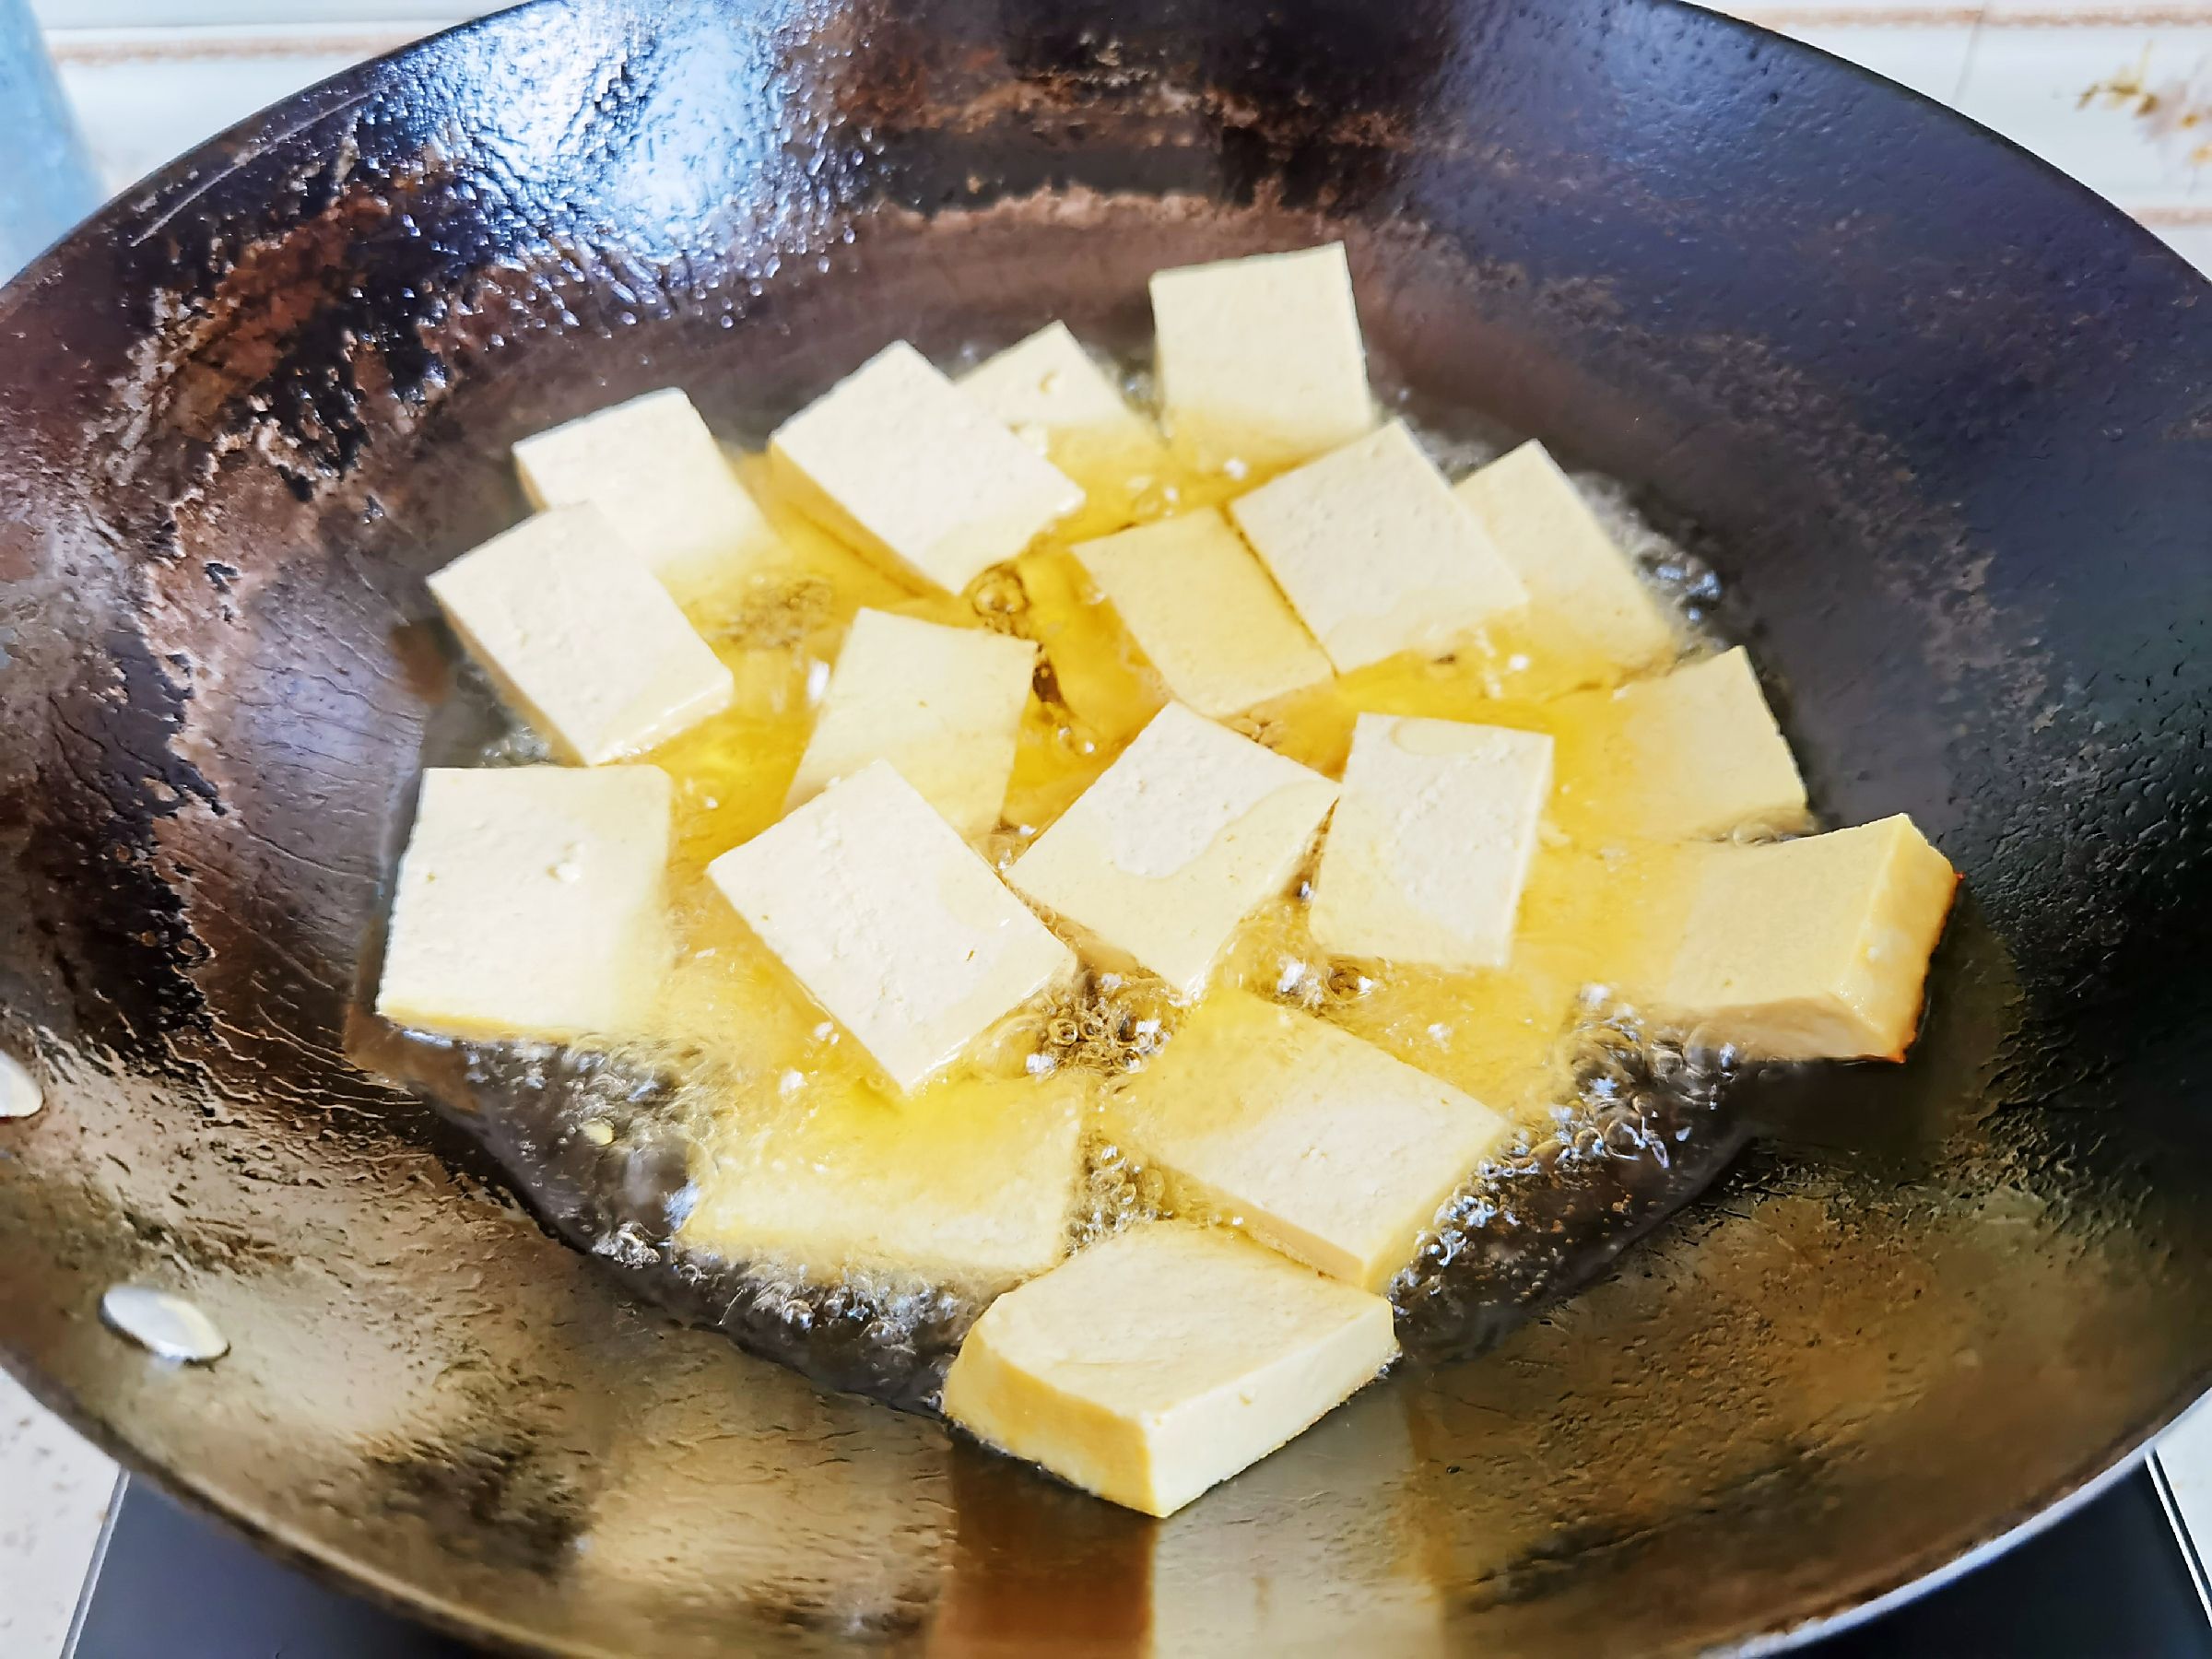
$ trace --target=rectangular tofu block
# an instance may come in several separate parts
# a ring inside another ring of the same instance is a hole
[[[1130,406],[1114,382],[1061,323],[1055,322],[982,363],[957,381],[958,387],[1047,458],[1085,490],[1086,504],[1061,527],[1068,535],[1098,535],[1131,522],[1138,500],[1162,481],[1170,464],[1167,448],[1152,423]]]
[[[900,1088],[911,1091],[1017,1005],[1075,970],[1075,958],[888,761],[878,760],[836,783],[759,835],[713,860],[708,874],[734,908],[818,1002],[865,1048]]]
[[[1774,1059],[1902,1058],[1916,1031],[1927,969],[1955,895],[1958,877],[1947,862],[1902,815],[1869,825],[1778,843],[1705,848],[1687,927],[1654,1011],[1715,1042],[1733,1042],[1751,1056]]]
[[[1333,954],[1460,970],[1502,967],[1510,957],[1515,919],[1551,785],[1554,743],[1545,735],[1442,720],[1364,714],[1358,717],[1340,797],[1324,842],[1309,919],[1314,940]]]
[[[642,561],[622,544],[598,507],[587,504],[540,512],[431,575],[427,584],[456,635],[497,686],[504,700],[569,760],[594,765],[653,747],[730,705],[734,677]]]
[[[892,344],[776,430],[771,441],[771,459],[803,507],[834,532],[920,582],[959,594],[987,568],[1016,557],[1042,531],[1083,504],[1083,491],[903,341]]]
[[[1532,440],[1462,480],[1453,491],[1527,590],[1534,618],[1620,667],[1632,670],[1665,664],[1679,650],[1680,639],[1668,611],[1543,445]]]
[[[969,1295],[993,1297],[1055,1265],[1065,1255],[1081,1168],[1088,1091],[1083,1078],[1073,1075],[1042,1079],[961,1077],[938,1083],[895,1108],[866,1093],[837,1091],[810,1077],[793,1094],[722,1113],[691,1174],[697,1197],[679,1235],[683,1246],[735,1263],[771,1264],[806,1282],[835,1282],[850,1271],[912,1277]]]
[[[1341,674],[1407,651],[1439,654],[1490,619],[1525,606],[1527,591],[1400,422],[1395,422],[1279,477],[1232,502],[1230,513]]]
[[[1598,780],[1614,828],[1624,834],[1660,839],[1694,839],[1721,836],[1747,827],[1791,830],[1807,822],[1807,800],[1793,755],[1766,701],[1747,652],[1739,647],[1661,676],[1589,696],[1611,700],[1594,724],[1598,753],[1576,756],[1578,773]]]
[[[1239,1222],[1262,1242],[1348,1284],[1378,1292],[1409,1262],[1441,1205],[1509,1135],[1509,1124],[1475,1099],[1325,1021],[1238,992],[1216,992],[1144,1069],[1118,1081],[1108,1102],[1108,1129],[1126,1150],[1169,1176],[1182,1203],[1196,1202]]]
[[[1211,508],[1077,544],[1072,550],[1174,696],[1208,717],[1223,718],[1331,677],[1332,666],[1221,512]]]
[[[1197,993],[1231,931],[1258,903],[1285,888],[1337,795],[1333,781],[1175,704],[1169,704],[1017,862],[1006,877],[1018,891],[1087,932],[1106,950],[1130,958],[1187,994]]]
[[[1149,284],[1156,332],[1156,367],[1171,442],[1185,462],[1209,472],[1233,463],[1259,473],[1294,465],[1347,443],[1373,426],[1374,415],[1347,262],[1341,242],[1306,250],[1250,257],[1157,272]]]
[[[979,629],[955,628],[865,608],[857,613],[838,656],[815,727],[791,788],[785,810],[805,804],[829,784],[877,759],[887,759],[961,835],[975,838],[997,824],[1015,758],[1019,724],[1034,675],[1037,649],[1032,642]]]
[[[556,1041],[633,1032],[659,995],[672,951],[665,913],[665,867],[670,847],[673,786],[658,768],[632,765],[583,769],[552,766],[487,769],[432,769],[423,772],[414,829],[399,868],[376,1007],[380,1016],[400,1025],[465,1038],[526,1037]]]
[[[733,584],[778,556],[782,547],[767,519],[740,483],[719,445],[683,390],[668,387],[583,417],[516,442],[512,451],[525,494],[539,510],[588,503],[598,506],[629,546],[680,602],[689,602]]]
[[[1383,1299],[1321,1277],[1232,1233],[1161,1221],[1113,1235],[994,1303],[970,1331],[947,1375],[942,1403],[947,1417],[988,1444],[1030,1461],[1100,1498],[1164,1517],[1294,1438],[1381,1372],[1398,1355],[1390,1306]]]

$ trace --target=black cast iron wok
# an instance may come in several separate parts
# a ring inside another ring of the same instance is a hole
[[[1910,1582],[2096,1478],[2212,1378],[2212,1168],[2204,1152],[2212,658],[2212,292],[2143,232],[2002,142],[1819,55],[1661,0],[998,4],[995,0],[571,0],[489,19],[302,93],[134,190],[0,295],[0,983],[5,1042],[45,1078],[44,1114],[0,1126],[0,1359],[106,1446],[276,1547],[479,1638],[568,1651],[809,1653],[878,1642],[940,1652],[1326,1651],[1599,1653],[1733,1643],[1841,1613]],[[1346,236],[1378,365],[1414,391],[1471,402],[1625,479],[1712,554],[1744,607],[1821,806],[1842,821],[1911,810],[1967,875],[1927,1032],[1911,1063],[1776,1104],[1763,1138],[1705,1198],[1597,1286],[1467,1365],[1410,1370],[1260,1468],[1164,1525],[1089,1502],[949,1440],[934,1422],[834,1395],[649,1310],[510,1199],[467,1138],[347,1058],[426,718],[443,681],[421,576],[522,511],[505,455],[516,435],[670,380],[748,438],[888,338],[1006,340],[1055,314],[1102,338],[1141,339],[1143,276],[1161,264]],[[235,1344],[213,1368],[164,1369],[100,1327],[100,1293],[123,1278],[189,1291]]]

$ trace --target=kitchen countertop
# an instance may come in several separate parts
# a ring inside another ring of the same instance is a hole
[[[1730,5],[1721,8],[1860,64],[1981,121],[2104,194],[2212,276],[2212,0],[1852,0],[1852,4]],[[105,183],[116,191],[223,126],[351,63],[495,7],[468,0],[33,0]],[[115,1467],[0,1375],[0,1653],[16,1659],[59,1655],[115,1488]],[[2212,1541],[2212,1403],[2187,1417],[2162,1442],[2158,1471],[2166,1501]]]

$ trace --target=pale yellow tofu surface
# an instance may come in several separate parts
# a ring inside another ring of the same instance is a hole
[[[566,759],[591,766],[650,749],[730,705],[734,677],[641,559],[622,544],[600,509],[587,504],[540,512],[431,575],[427,584],[463,645],[492,679],[504,700]]]
[[[1525,606],[1529,594],[1400,421],[1392,423],[1235,500],[1230,514],[1339,672],[1349,672],[1407,650],[1439,655],[1488,622]]]
[[[1772,844],[1707,848],[1682,941],[1658,1001],[1662,1017],[1694,1028],[1706,1041],[1733,1042],[1752,1056],[1783,1059],[1902,1058],[1916,1032],[1927,969],[1955,895],[1957,877],[1947,862],[1902,815],[1868,825]]]
[[[1382,1298],[1331,1280],[1230,1232],[1161,1221],[1114,1235],[994,1302],[970,1331],[947,1376],[942,1405],[947,1418],[990,1445],[1036,1463],[1076,1486],[1145,1513],[1166,1516],[1292,1439],[1372,1379],[1398,1355],[1390,1304]]]
[[[1679,633],[1663,604],[1543,445],[1532,440],[1460,481],[1454,492],[1528,591],[1533,617],[1540,626],[1583,645],[1621,667],[1632,670],[1665,664],[1681,648]]]
[[[404,1026],[464,1037],[568,1039],[633,1034],[649,1014],[666,973],[672,947],[665,912],[673,793],[669,777],[653,766],[428,769],[422,777],[415,823],[399,869],[376,1006],[380,1016]]]
[[[1739,647],[1655,677],[1586,697],[1608,700],[1595,719],[1572,723],[1578,734],[1573,767],[1602,795],[1610,828],[1625,835],[1689,839],[1717,837],[1743,829],[1795,830],[1809,820],[1806,793],[1794,757],[1760,689],[1747,653]]]
[[[955,628],[865,608],[857,613],[836,660],[819,712],[790,791],[786,809],[814,798],[827,784],[885,759],[964,837],[978,837],[997,823],[1015,759],[1018,728],[1034,674],[1038,648],[1030,641],[978,629]]]
[[[1042,1079],[961,1077],[936,1083],[900,1104],[811,1080],[790,1095],[719,1114],[691,1173],[697,1199],[679,1233],[682,1246],[734,1262],[773,1267],[807,1282],[835,1282],[850,1271],[917,1278],[969,1295],[994,1296],[1055,1265],[1065,1253],[1080,1171],[1088,1087],[1079,1073]]]
[[[544,509],[590,503],[599,507],[623,539],[679,601],[689,603],[738,582],[780,556],[781,544],[684,391],[670,387],[617,405],[523,440],[512,447],[521,482],[534,506]]]
[[[1322,1019],[1238,992],[1216,992],[1144,1069],[1118,1081],[1107,1104],[1109,1132],[1142,1162],[1167,1173],[1179,1206],[1199,1205],[1240,1224],[1263,1242],[1346,1283],[1379,1292],[1408,1261],[1442,1205],[1511,1133],[1506,1120],[1469,1096]]]
[[[1333,781],[1171,702],[1012,866],[1007,878],[1017,889],[1081,930],[1106,954],[1129,958],[1187,994],[1197,993],[1231,931],[1254,906],[1287,887],[1338,792]]]
[[[1072,550],[1173,695],[1204,715],[1220,719],[1331,677],[1331,665],[1220,510],[1210,508],[1076,545]]]
[[[1156,335],[1156,367],[1170,440],[1181,457],[1205,471],[1232,466],[1262,473],[1299,463],[1347,442],[1373,426],[1374,414],[1348,266],[1341,242],[1301,251],[1261,255],[1157,272],[1149,284]]]
[[[959,593],[987,568],[1018,556],[1039,534],[1082,505],[1084,491],[903,341],[889,346],[775,431],[769,446],[772,463],[801,505],[828,527],[922,584]]]
[[[1514,924],[1553,776],[1553,742],[1541,734],[1442,720],[1364,714],[1358,717],[1339,800],[1324,841],[1309,921],[1315,942],[1334,954],[1461,970],[1501,967],[1510,959]]]
[[[1075,958],[889,762],[878,760],[833,785],[750,841],[713,860],[708,875],[739,914],[821,1006],[861,1043],[900,1088],[912,1091],[1017,1005],[1075,970]]]
[[[959,379],[958,387],[1084,488],[1086,504],[1061,527],[1065,535],[1093,535],[1132,522],[1137,501],[1164,478],[1170,463],[1166,445],[1150,421],[1130,406],[1114,382],[1062,323],[1054,323],[994,356]]]

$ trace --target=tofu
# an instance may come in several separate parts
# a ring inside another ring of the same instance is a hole
[[[429,577],[428,586],[459,641],[492,680],[503,700],[570,761],[592,766],[652,748],[730,706],[735,678],[642,561],[624,546],[601,511],[589,503],[545,512],[494,537]]]
[[[667,775],[653,766],[430,769],[423,772],[415,823],[397,877],[375,1011],[395,1024],[465,1038],[520,1037],[555,1041],[633,1033],[643,1025],[666,975],[672,950],[666,918],[665,869],[670,846],[673,787]]]
[[[1526,606],[1527,591],[1400,422],[1394,422],[1279,477],[1230,503],[1230,515],[1340,674],[1347,673],[1405,651],[1440,655],[1486,623]]]
[[[774,432],[769,447],[772,465],[803,509],[832,531],[922,585],[959,593],[988,567],[1013,559],[1051,524],[1083,505],[1083,491],[902,341],[892,344]]]
[[[534,507],[543,510],[589,503],[599,507],[627,545],[680,602],[691,602],[736,582],[781,556],[781,544],[765,515],[741,485],[717,441],[682,390],[669,387],[588,415],[517,442],[512,450],[522,485]]]
[[[1754,1058],[1902,1058],[1916,1032],[1928,966],[1954,898],[1959,877],[1906,816],[1775,844],[1708,848],[1679,947],[1654,1011],[1713,1041],[1734,1043]]]
[[[1623,834],[1657,839],[1708,839],[1747,829],[1795,830],[1809,821],[1806,792],[1792,752],[1762,695],[1747,653],[1739,647],[1659,677],[1585,697],[1611,700],[1594,721],[1568,720],[1580,730],[1573,769],[1583,788],[1597,791],[1608,827]]]
[[[950,627],[865,608],[858,611],[837,658],[818,719],[788,794],[786,811],[814,798],[828,784],[884,759],[964,837],[979,837],[997,824],[1015,759],[1019,725],[1034,674],[1038,648],[1030,641],[982,629]]]
[[[1470,1096],[1322,1019],[1238,992],[1217,992],[1143,1070],[1119,1081],[1107,1103],[1107,1130],[1127,1152],[1167,1175],[1179,1206],[1196,1205],[1236,1221],[1260,1241],[1347,1284],[1379,1293],[1411,1259],[1441,1206],[1511,1135],[1508,1122]]]
[[[712,861],[707,873],[728,901],[813,998],[859,1041],[900,1089],[912,1091],[1019,1003],[1074,971],[1076,959],[888,761],[878,760],[834,784],[762,833]]]
[[[1461,971],[1503,967],[1510,958],[1516,916],[1553,778],[1553,741],[1545,735],[1443,720],[1363,714],[1358,717],[1341,793],[1324,846],[1309,919],[1313,939],[1330,953]]]
[[[1234,464],[1256,471],[1272,471],[1335,449],[1371,429],[1375,420],[1345,246],[1335,242],[1308,250],[1243,258],[1157,272],[1149,285],[1156,333],[1156,367],[1171,443],[1182,460],[1208,472]]]
[[[1148,969],[1184,994],[1196,994],[1231,931],[1254,906],[1286,887],[1337,795],[1334,782],[1172,702],[1155,717],[1123,753],[1015,863],[1006,878],[1018,891],[1090,935],[1100,950]]]
[[[986,1300],[1053,1267],[1065,1254],[1081,1171],[1088,1093],[1081,1077],[1072,1076],[1043,1079],[962,1077],[928,1088],[899,1108],[863,1093],[825,1089],[814,1079],[792,1095],[719,1113],[691,1176],[697,1197],[678,1237],[683,1247],[748,1265],[771,1264],[802,1282],[834,1283],[853,1272],[912,1278]]]
[[[1158,1516],[1169,1515],[1299,1434],[1376,1376],[1398,1355],[1390,1305],[1382,1299],[1323,1277],[1231,1233],[1168,1222],[1140,1226],[1110,1238],[994,1302],[969,1333],[947,1377],[942,1404],[947,1418],[981,1440],[1112,1501]]]
[[[1166,446],[1152,423],[1130,406],[1115,383],[1061,322],[1055,322],[982,363],[957,381],[959,388],[1085,489],[1086,503],[1064,528],[1070,533],[1093,535],[1131,523],[1139,499],[1163,480],[1171,463]]]
[[[1532,440],[1462,480],[1453,490],[1529,594],[1533,618],[1549,632],[1557,632],[1622,668],[1633,671],[1672,661],[1683,642],[1668,611],[1543,445]]]
[[[1077,544],[1072,550],[1173,695],[1202,714],[1219,719],[1328,679],[1333,667],[1219,510],[1211,508]]]

